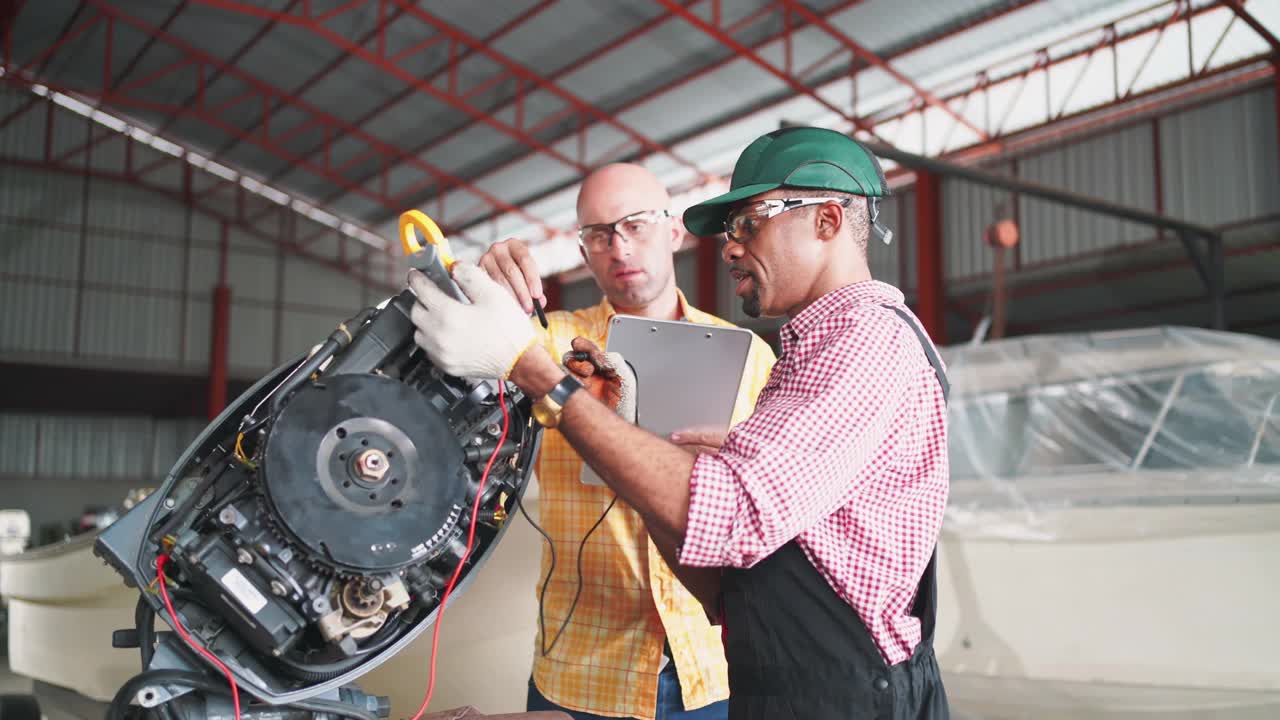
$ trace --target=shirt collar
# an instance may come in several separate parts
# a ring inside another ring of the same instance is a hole
[[[679,319],[687,320],[693,322],[707,322],[710,316],[691,306],[680,289],[676,288]],[[611,318],[618,313],[606,296],[593,310],[594,320],[602,326],[606,325]]]
[[[868,280],[841,287],[821,296],[784,325],[780,334],[784,346],[799,340],[824,319],[838,312],[857,305],[870,304],[887,304],[896,305],[903,304],[905,300],[903,293],[896,287],[876,280]],[[787,353],[787,346],[782,351]]]

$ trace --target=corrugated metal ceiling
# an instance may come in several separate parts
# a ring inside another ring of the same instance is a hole
[[[501,212],[474,191],[432,176],[436,167],[561,229],[571,224],[572,188],[584,169],[607,160],[639,156],[674,186],[726,171],[742,146],[783,119],[830,125],[837,117],[657,1],[526,0],[496,4],[449,0],[419,6],[380,0],[359,3],[283,0],[264,2],[123,2],[46,0],[24,3],[15,26],[14,62],[22,63],[53,43],[73,19],[109,11],[116,19],[109,39],[99,26],[54,55],[39,77],[57,88],[101,90],[108,41],[113,85],[123,101],[106,105],[228,165],[386,235],[399,210],[417,206],[437,214],[442,226],[472,229],[462,245],[464,254],[500,235],[531,230],[530,218]],[[940,87],[1001,59],[1149,5],[1154,0],[864,0],[807,0],[802,6],[927,87]],[[855,83],[848,81],[851,55],[829,34],[780,9],[789,2],[684,0],[680,4],[705,22],[715,22],[766,62],[785,68],[788,46],[792,71],[812,70],[804,81],[837,107],[853,107]],[[856,111],[866,113],[912,96],[914,92],[879,69],[858,72]],[[312,28],[297,20],[303,10],[334,15]],[[202,87],[205,112],[173,113],[173,105],[192,107]],[[962,127],[951,146],[978,136]],[[375,144],[395,149],[389,158],[380,157]],[[675,153],[640,148],[648,140]],[[901,133],[912,138],[917,131],[904,122]],[[794,25],[789,42],[779,39]]]

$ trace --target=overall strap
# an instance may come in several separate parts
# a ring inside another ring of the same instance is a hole
[[[943,390],[944,400],[948,400],[950,385],[935,347],[908,311],[900,307],[887,304],[883,306],[892,310],[901,317],[914,332],[922,346]]]
[[[920,582],[912,612],[917,617],[922,619],[922,632],[925,642],[931,645],[936,617],[936,568],[937,552],[936,546]],[[934,371],[943,392],[944,402],[949,399],[950,385],[935,347],[910,313],[901,307],[890,305],[883,305],[898,314],[915,333]]]

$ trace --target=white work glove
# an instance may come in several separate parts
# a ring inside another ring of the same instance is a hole
[[[532,324],[510,293],[496,283],[478,266],[460,261],[453,266],[452,277],[472,304],[465,304],[450,297],[423,274],[415,270],[409,273],[409,286],[418,298],[411,311],[411,318],[416,328],[415,341],[442,372],[458,377],[507,379],[516,362],[537,339]]]
[[[582,382],[588,393],[615,411],[618,415],[632,424],[636,423],[636,378],[631,368],[619,352],[603,352],[591,341],[583,337],[577,337],[571,342],[572,351],[564,355],[563,365]]]

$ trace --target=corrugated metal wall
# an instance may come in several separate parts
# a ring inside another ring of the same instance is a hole
[[[1211,224],[1224,224],[1280,212],[1280,138],[1277,133],[1277,105],[1274,89],[1249,93],[1163,119],[1160,124],[1161,153],[1165,210],[1172,215]]]
[[[31,96],[0,86],[0,116],[15,117],[0,136],[0,361],[147,371],[201,376],[207,373],[212,321],[212,293],[218,279],[223,222],[204,210],[191,211],[181,199],[185,173],[202,206],[235,216],[236,195],[214,178],[139,143],[132,147],[132,170],[126,165],[124,136],[112,137],[93,147],[87,162],[83,155],[51,167],[32,167],[46,155],[57,159],[87,141],[88,120],[54,105],[40,104],[26,114],[16,113]],[[231,222],[226,227],[228,284],[231,288],[229,375],[250,381],[326,337],[336,324],[383,295],[356,277],[283,251],[275,239],[317,237],[306,249],[332,262],[359,257],[365,247],[353,239],[340,249],[334,231],[255,195],[245,194],[242,211],[262,233],[257,236]],[[78,416],[0,412],[0,506],[28,508],[36,522],[64,522],[84,505],[118,504],[129,487],[155,486],[206,422],[199,419],[158,419],[141,416]],[[398,283],[387,256],[375,254],[366,272]],[[120,178],[150,165],[144,181],[156,190]]]
[[[992,264],[991,251],[983,241],[984,232],[993,222],[1016,212],[1013,200],[1009,193],[960,180],[944,179],[942,183],[942,228],[944,247],[944,275],[949,280],[989,272]],[[1012,163],[1002,163],[984,169],[1001,174],[1012,174]],[[910,272],[914,277],[915,271],[913,266]],[[911,256],[915,256],[913,243]]]
[[[1280,212],[1280,157],[1274,89],[1265,88],[994,164],[985,169],[1037,183],[1209,225],[1248,221]],[[1024,268],[1156,240],[1153,228],[1026,197],[1014,200],[1010,194],[961,180],[943,179],[944,271],[949,282],[970,279],[990,273],[992,251],[983,244],[983,230],[1000,215],[1016,211],[1021,233],[1018,262]]]
[[[0,358],[205,372],[209,347],[212,287],[216,281],[220,223],[158,196],[127,185],[0,164],[0,332]],[[1280,164],[1274,91],[1267,88],[1003,163],[995,168],[1038,182],[1152,209],[1194,221],[1220,225],[1280,212]],[[229,282],[232,287],[230,366],[233,376],[253,378],[320,339],[359,306],[380,300],[360,282],[232,229],[229,235]],[[110,478],[142,484],[157,481],[204,423],[130,418],[40,417],[0,414],[0,478],[55,477]],[[1023,198],[1019,200],[963,182],[943,182],[945,275],[952,281],[988,273],[990,254],[980,237],[1002,205],[1015,208],[1023,231],[1022,267],[1148,240],[1147,230]],[[896,232],[891,246],[875,243],[868,249],[873,276],[911,292],[915,284],[915,193],[908,189],[884,203],[882,222]],[[761,333],[776,329],[782,321],[746,318],[724,272],[717,272],[719,315]],[[568,284],[562,291],[563,306],[572,309],[596,303],[601,293],[590,277]],[[696,259],[692,252],[677,256],[677,282],[696,299]],[[14,137],[6,131],[0,152],[17,152]]]
[[[78,363],[125,368],[148,367],[196,374],[207,369],[213,289],[217,282],[221,223],[150,192],[111,181],[83,178],[0,164],[0,306],[0,356],[12,359]],[[365,303],[380,300],[357,279],[315,262],[291,255],[233,228],[229,232],[228,281],[232,294],[229,366],[232,375],[251,379],[320,340]]]
[[[156,484],[164,477],[181,453],[206,424],[198,420],[49,415],[0,413],[0,477],[78,478],[83,479],[117,479]]]
[[[882,201],[879,222],[894,233],[888,246],[872,238],[868,247],[868,261],[872,275],[876,279],[902,288],[904,274],[908,279],[914,279],[913,267],[905,265],[908,259],[903,252],[904,248],[915,245],[911,230],[915,210],[914,191],[908,190],[892,196]]]
[[[1017,176],[1031,182],[1110,200],[1119,204],[1154,211],[1158,210],[1156,196],[1157,170],[1154,160],[1153,124],[1145,124],[1109,133],[1061,148],[1024,158],[1018,163]],[[1151,228],[1032,198],[1019,199],[1019,219],[1023,241],[1021,259],[1024,265],[1055,260],[1153,239],[1155,233]]]
[[[152,368],[181,373],[204,373],[208,364],[212,289],[217,282],[223,223],[206,210],[193,210],[181,199],[187,182],[199,205],[234,218],[239,208],[259,234],[228,224],[228,282],[232,291],[230,375],[250,379],[323,338],[335,324],[379,296],[354,276],[279,249],[275,239],[308,238],[307,252],[342,266],[359,258],[367,246],[350,239],[340,249],[337,232],[250,192],[237,199],[232,184],[122,135],[108,133],[87,152],[79,152],[100,126],[56,104],[41,101],[24,113],[33,95],[4,85],[0,90],[0,115],[12,120],[0,135],[0,308],[0,359],[120,368]],[[382,253],[372,253],[366,272],[380,282],[399,284],[398,272],[387,268],[399,262]]]

